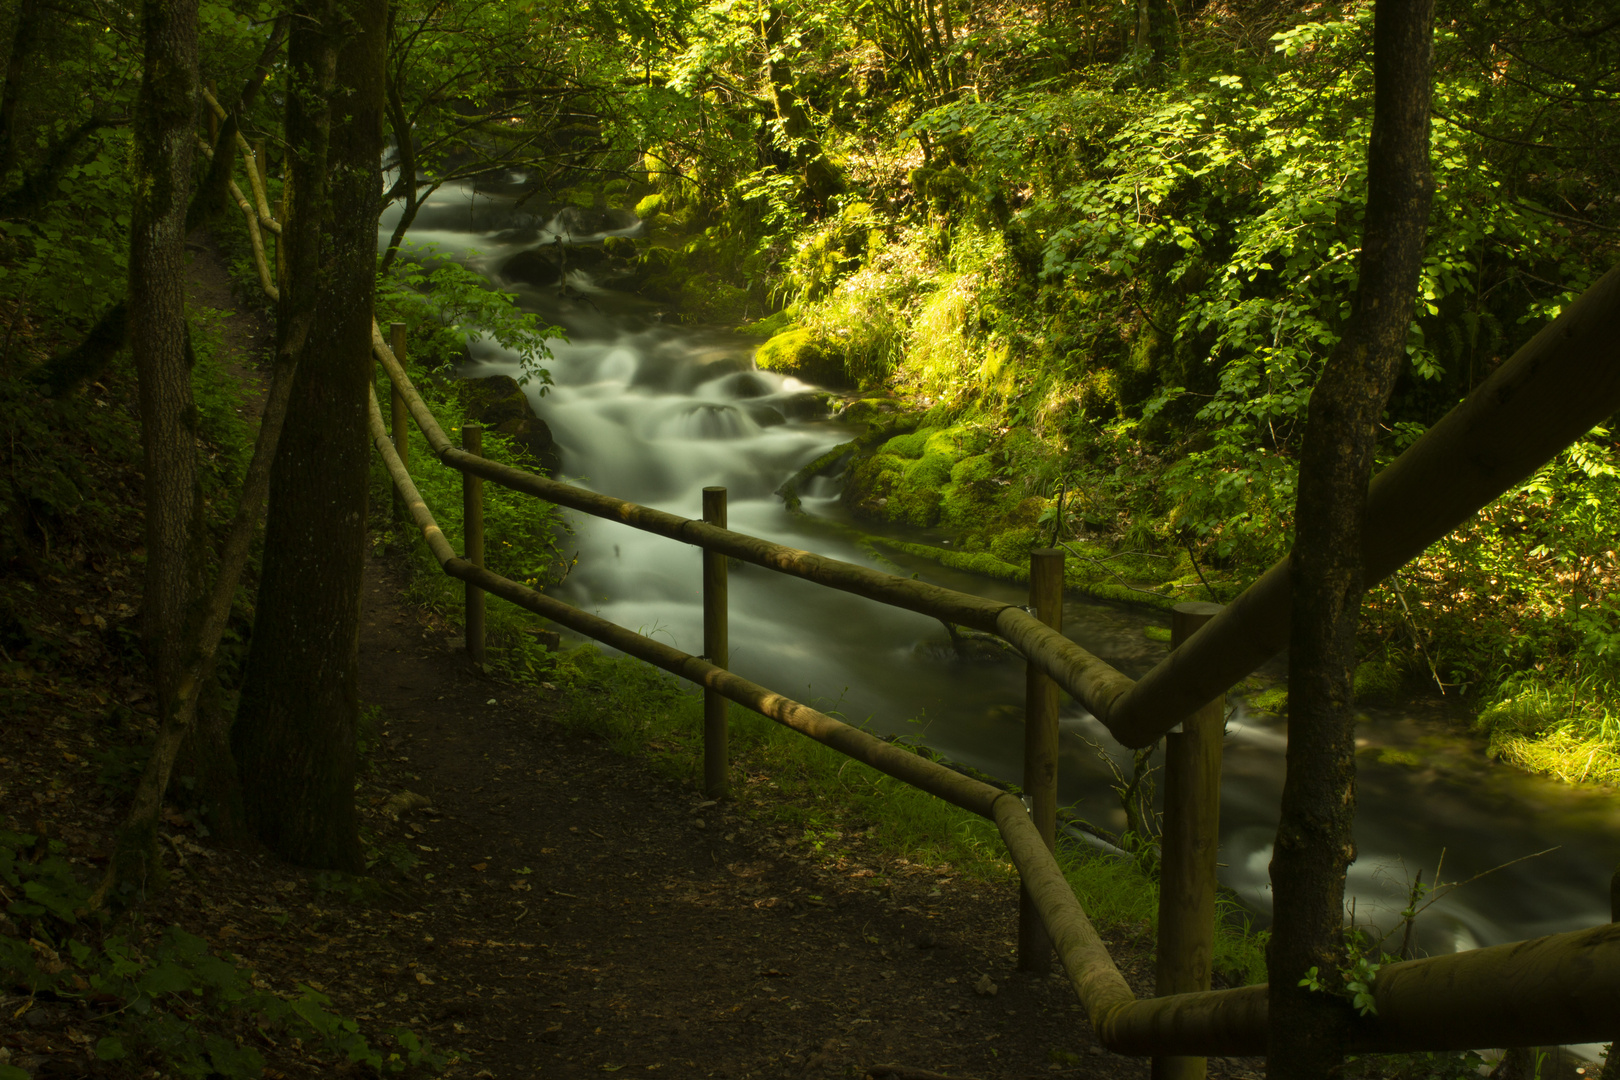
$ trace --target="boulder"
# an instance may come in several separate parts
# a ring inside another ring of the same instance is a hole
[[[830,386],[847,386],[850,382],[841,356],[815,337],[809,329],[795,328],[776,335],[759,347],[753,359],[759,368],[797,377],[805,381]]]
[[[506,282],[542,286],[555,285],[561,278],[561,272],[555,255],[549,251],[550,244],[516,253],[500,266],[500,275]]]
[[[546,475],[555,475],[560,467],[560,453],[548,425],[534,413],[527,394],[517,380],[509,376],[501,375],[466,380],[461,386],[468,417],[490,430],[508,437],[534,457]]]
[[[632,211],[615,208],[596,209],[577,206],[567,206],[560,211],[556,219],[556,227],[563,231],[577,235],[590,235],[633,228],[640,220]]]

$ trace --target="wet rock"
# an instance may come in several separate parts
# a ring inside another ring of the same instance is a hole
[[[768,381],[755,372],[745,371],[739,373],[727,381],[725,389],[733,398],[744,400],[766,396],[772,393],[774,389]]]
[[[511,438],[533,456],[545,474],[554,476],[560,467],[560,453],[548,425],[534,413],[527,394],[515,378],[502,375],[468,380],[461,385],[469,416],[489,429]]]
[[[557,214],[556,225],[562,231],[578,235],[590,235],[633,228],[640,221],[632,211],[616,208],[588,208],[576,206],[566,206]]]
[[[786,422],[786,418],[781,411],[768,405],[750,405],[747,410],[749,416],[761,427],[769,427],[781,425]]]
[[[745,357],[725,357],[692,367],[690,386],[696,386],[727,375],[750,370],[752,366]]]
[[[549,245],[519,252],[508,259],[499,268],[500,275],[506,282],[542,286],[554,285],[560,280],[563,273]]]
[[[790,396],[779,404],[787,418],[795,420],[806,420],[819,419],[828,415],[831,411],[831,403],[833,396],[824,392],[808,392]]]

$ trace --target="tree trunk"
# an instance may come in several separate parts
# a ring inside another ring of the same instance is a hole
[[[243,779],[245,814],[258,837],[281,857],[303,865],[357,872],[363,869],[353,797],[356,763],[358,636],[368,485],[367,410],[383,105],[386,0],[327,0],[296,10],[289,52],[295,78],[311,92],[289,95],[287,134],[296,201],[283,238],[289,253],[289,285],[282,295],[278,334],[287,342],[308,325],[293,384],[291,410],[274,463],[258,609],[232,745]]]
[[[843,187],[842,177],[836,166],[828,160],[796,91],[792,69],[785,57],[783,48],[787,18],[780,10],[772,9],[765,14],[764,34],[769,54],[767,72],[772,98],[787,149],[800,169],[806,191],[817,205],[822,206]]]
[[[38,36],[44,20],[45,4],[39,0],[22,0],[18,8],[15,27],[0,97],[0,180],[9,172],[16,158],[16,113],[22,89],[22,75],[24,66]]]
[[[1352,831],[1355,798],[1354,717],[1351,691],[1358,620],[1365,585],[1361,571],[1362,531],[1377,428],[1405,353],[1422,259],[1430,195],[1428,160],[1432,0],[1382,0],[1375,13],[1375,107],[1368,159],[1368,194],[1358,290],[1351,318],[1311,397],[1299,476],[1297,538],[1293,549],[1287,769],[1271,873],[1276,911],[1268,957],[1270,1008],[1268,1076],[1293,1080],[1321,1080],[1341,1073],[1352,1009],[1340,995],[1346,867],[1356,857]],[[1328,993],[1299,986],[1312,967]]]
[[[128,287],[128,336],[138,375],[145,478],[145,530],[146,558],[141,627],[155,676],[161,713],[170,711],[182,665],[187,623],[199,592],[203,555],[200,500],[197,488],[196,410],[192,395],[184,289],[184,231],[198,99],[197,0],[146,0],[143,6],[144,60],[134,133],[136,191],[132,216]]]

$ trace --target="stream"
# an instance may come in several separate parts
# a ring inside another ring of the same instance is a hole
[[[637,235],[639,222],[580,211],[538,214],[515,208],[512,190],[440,190],[422,212],[410,236],[488,275],[570,336],[550,343],[555,386],[542,398],[529,391],[562,450],[563,480],[687,516],[699,517],[703,486],[727,487],[731,529],[998,600],[1025,603],[1023,588],[862,545],[858,533],[892,535],[939,546],[947,537],[920,530],[853,522],[840,504],[836,482],[820,478],[803,491],[803,514],[790,514],[773,491],[795,470],[855,432],[823,414],[815,387],[752,367],[753,337],[665,322],[665,306],[612,288],[612,278],[570,268],[563,284],[540,287],[503,282],[498,269],[513,253],[547,243],[597,244],[607,235]],[[1413,873],[1431,882],[1444,852],[1443,880],[1457,882],[1506,866],[1438,900],[1417,923],[1421,950],[1448,952],[1592,926],[1608,920],[1608,881],[1620,857],[1620,801],[1611,793],[1582,790],[1486,763],[1482,746],[1442,701],[1367,711],[1359,727],[1357,845],[1350,883],[1359,925],[1395,926]],[[940,622],[756,568],[733,565],[730,579],[731,667],[749,679],[881,733],[915,736],[952,759],[1014,781],[1021,770],[1023,670],[1016,658],[975,662],[959,660]],[[701,653],[700,558],[696,549],[598,519],[571,514],[579,564],[554,595],[694,654]],[[1224,754],[1221,878],[1264,922],[1271,904],[1267,872],[1283,776],[1284,724],[1233,697]],[[1079,705],[1064,698],[1059,801],[1107,829],[1123,827],[1106,751],[1128,773],[1131,759]],[[1144,636],[1146,627],[1168,625],[1161,612],[1070,597],[1065,604],[1065,634],[1134,678],[1154,665],[1167,647]],[[463,375],[518,374],[514,357],[483,341]],[[380,227],[384,243],[399,213],[391,207]]]

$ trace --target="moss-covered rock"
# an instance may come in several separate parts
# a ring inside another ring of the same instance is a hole
[[[796,328],[776,335],[759,347],[754,356],[757,367],[804,379],[809,382],[832,386],[847,386],[848,382],[841,355],[805,328]]]
[[[750,323],[746,324],[739,328],[743,333],[754,334],[768,338],[792,329],[792,316],[787,308]]]
[[[888,439],[881,452],[908,459],[920,459],[927,449],[928,431],[917,431]]]
[[[990,551],[1001,561],[1014,565],[1027,565],[1030,551],[1044,541],[1038,529],[1030,527],[1017,527],[1002,532],[995,536],[990,546]]]

